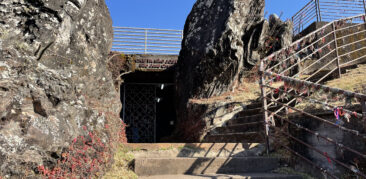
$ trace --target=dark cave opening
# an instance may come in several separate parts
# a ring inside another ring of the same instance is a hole
[[[175,128],[176,123],[175,100],[174,71],[175,70],[170,69],[160,72],[145,72],[139,71],[123,76],[124,83],[121,86],[121,100],[123,105],[121,113],[121,117],[127,125],[126,132],[129,143],[155,143],[168,142],[167,140],[172,134]]]

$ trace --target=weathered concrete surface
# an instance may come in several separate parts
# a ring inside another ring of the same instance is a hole
[[[366,150],[365,140],[361,137],[341,130],[337,127],[323,123],[317,120],[299,114],[289,116],[289,119],[298,124],[318,133],[318,134],[329,138],[340,144],[361,152]],[[334,158],[350,166],[357,166],[362,170],[366,165],[365,160],[363,160],[357,155],[347,150],[340,148],[333,144],[303,130],[298,130],[293,126],[289,126],[289,130],[292,135],[300,139],[314,147],[320,151],[326,152],[329,157]],[[325,169],[332,174],[336,176],[343,176],[350,171],[341,166],[336,165],[334,161],[328,161],[327,157],[307,147],[298,143],[290,145],[296,151],[310,159],[319,166]],[[306,172],[317,178],[324,178],[323,174],[317,169],[305,162],[301,160],[295,165],[295,169],[301,172]],[[348,124],[344,119],[344,127],[358,131],[362,134],[365,133],[363,122],[358,119],[351,118]],[[311,113],[317,116],[332,122],[337,122],[332,111],[320,112],[312,111]],[[360,111],[356,107],[349,110]]]
[[[179,174],[201,174],[218,173],[222,174],[239,173],[247,173],[249,172],[254,173],[269,172],[279,167],[279,159],[262,157],[229,158],[223,157],[216,158],[135,158],[135,173],[140,176],[160,175]]]
[[[262,144],[256,143],[173,143],[175,144],[167,143],[160,143],[156,144],[126,144],[123,146],[130,150],[133,155],[137,158],[157,158],[194,157],[235,157],[258,156],[264,150]]]
[[[84,157],[95,158],[101,152],[111,153],[108,148],[120,137],[121,125],[119,118],[119,113],[121,106],[118,92],[114,89],[110,72],[106,68],[106,60],[112,44],[112,22],[104,0],[1,0],[0,5],[0,163],[0,176],[11,177],[33,177],[42,172],[39,166],[44,166],[45,170],[52,170],[56,165],[58,160],[64,159],[71,155],[70,150],[72,145],[76,148],[78,136],[85,136],[84,140],[90,140],[90,137],[98,137],[103,147],[96,149],[94,145],[89,147]],[[103,172],[103,163],[98,170],[90,170],[93,172],[79,172],[80,177],[90,177],[97,172]],[[62,166],[62,170],[70,171],[71,163],[67,162],[70,166]],[[86,163],[79,166],[86,171],[90,165]]]

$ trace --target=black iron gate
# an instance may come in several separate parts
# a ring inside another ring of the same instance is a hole
[[[152,84],[124,84],[123,91],[123,121],[130,127],[127,127],[127,137],[129,142],[136,143],[149,143],[156,142],[156,100],[158,100],[156,97],[156,85]]]

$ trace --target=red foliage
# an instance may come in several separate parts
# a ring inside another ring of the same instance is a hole
[[[127,141],[125,130],[125,124],[121,121],[120,131],[119,129],[117,141],[108,140],[108,145],[101,140],[98,135],[94,133],[89,131],[87,136],[80,136],[74,139],[69,147],[68,151],[61,154],[61,159],[57,163],[56,167],[49,169],[44,166],[38,166],[38,172],[46,178],[52,179],[75,178],[91,178],[98,173],[103,173],[103,169],[111,160],[113,156],[111,154],[115,146],[112,144],[121,143],[126,143]],[[105,125],[105,128],[108,129],[108,125]],[[83,127],[84,131],[86,128],[84,125]]]
[[[39,166],[38,170],[41,174],[47,178],[67,178],[88,177],[92,176],[101,169],[104,165],[108,163],[111,158],[106,155],[110,153],[110,149],[109,149],[102,143],[100,138],[95,135],[91,132],[89,132],[89,136],[85,137],[84,136],[80,136],[74,139],[70,147],[68,152],[62,154],[62,159],[59,160],[57,166],[52,169],[48,169],[43,166]]]

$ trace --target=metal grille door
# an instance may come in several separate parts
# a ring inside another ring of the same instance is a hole
[[[147,143],[156,142],[156,85],[131,84],[124,84],[124,104],[123,108],[124,112],[124,122],[128,125],[127,132],[128,141],[135,143]]]

